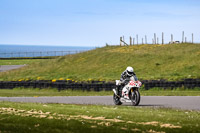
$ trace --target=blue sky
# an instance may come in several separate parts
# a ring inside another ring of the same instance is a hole
[[[191,41],[191,34],[194,33],[194,42],[200,42],[200,0],[0,0],[0,44],[16,44],[39,45],[46,45],[77,46],[104,46],[106,43],[114,45],[119,44],[119,37],[125,35],[125,41],[127,41],[130,36],[135,37],[137,33],[139,36],[139,40],[141,43],[141,38],[147,35],[149,44],[152,42],[153,34],[157,32],[157,36],[161,39],[161,33],[165,32],[165,42],[169,42],[171,33],[174,35],[174,40],[181,40],[182,31],[184,31],[188,41]]]

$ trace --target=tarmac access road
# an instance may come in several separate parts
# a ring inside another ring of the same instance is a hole
[[[8,71],[13,69],[17,69],[25,66],[26,65],[0,65],[0,72]]]
[[[84,104],[103,105],[114,105],[113,101],[112,96],[57,96],[53,97],[0,97],[0,101],[22,102],[44,103],[54,103],[73,104]],[[196,110],[200,111],[200,96],[141,96],[141,100],[139,106],[137,107],[144,107],[167,108],[171,108],[187,110]],[[128,103],[124,103],[126,104],[122,104],[122,106],[129,106],[132,104]]]

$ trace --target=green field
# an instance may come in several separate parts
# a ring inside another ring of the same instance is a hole
[[[106,96],[110,95],[111,96],[113,95],[113,91],[98,91],[100,92],[90,91],[72,90],[65,90],[59,91],[56,89],[43,89],[35,88],[37,89],[29,88],[16,88],[12,90],[10,89],[0,89],[0,96],[3,97],[31,97],[50,96]],[[190,90],[178,90],[180,89],[172,90],[153,89],[149,90],[140,90],[140,94],[143,96],[200,96],[200,89]]]
[[[39,61],[20,69],[7,72],[0,73],[0,80],[4,80],[11,81],[9,80],[30,79],[43,79],[47,80],[58,79],[62,78],[62,79],[85,80],[107,80],[107,81],[119,79],[121,73],[125,70],[128,65],[134,67],[136,73],[139,79],[158,79],[179,80],[185,78],[200,78],[200,70],[199,72],[200,64],[200,44],[182,44],[160,45],[143,45],[127,46],[119,47],[121,46],[109,46],[73,55],[70,55],[49,60],[43,60]]]
[[[186,111],[170,109],[156,108],[139,107],[125,106],[107,106],[85,105],[78,105],[56,104],[46,104],[26,103],[22,103],[0,102],[0,132],[15,132],[23,133],[48,132],[63,132],[77,132],[75,133],[84,132],[90,133],[101,132],[114,132],[112,133],[121,132],[152,132],[156,133],[173,132],[200,132],[200,112],[196,111]]]

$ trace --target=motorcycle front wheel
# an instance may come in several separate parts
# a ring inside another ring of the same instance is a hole
[[[113,101],[115,105],[121,105],[122,103],[120,100],[120,99],[117,95],[113,94]]]
[[[138,90],[133,90],[135,91],[131,92],[131,97],[130,95],[131,102],[133,106],[137,106],[140,102],[140,94]]]

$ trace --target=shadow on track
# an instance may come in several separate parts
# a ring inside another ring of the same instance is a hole
[[[139,104],[138,106],[132,106],[134,107],[164,107],[164,105],[152,104],[140,104],[142,105]],[[126,104],[122,104],[122,106],[131,106],[133,105],[129,104],[125,103]]]

